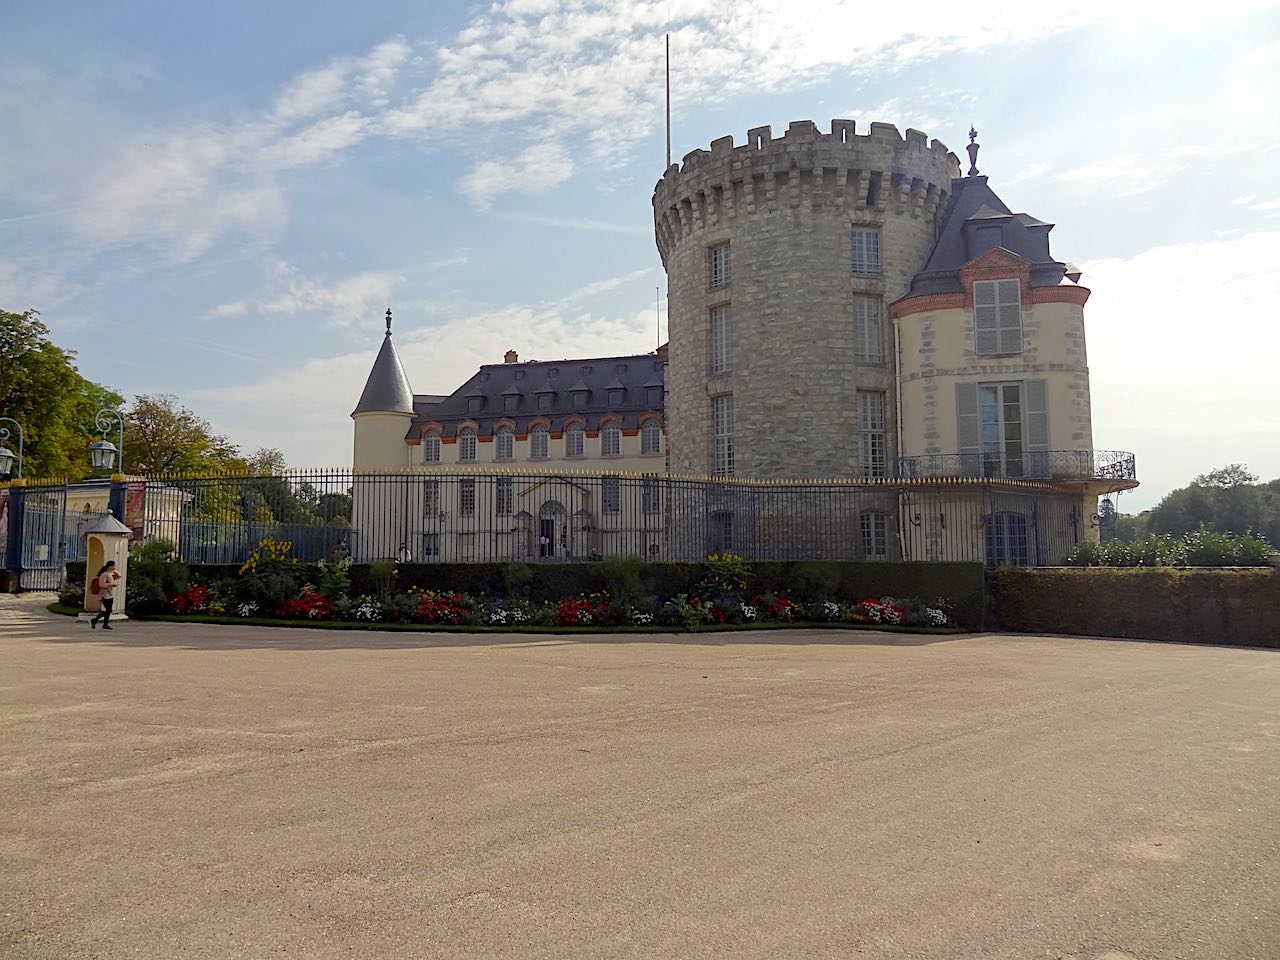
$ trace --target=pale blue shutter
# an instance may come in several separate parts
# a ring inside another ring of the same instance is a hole
[[[1026,476],[1040,478],[1051,476],[1048,453],[1049,447],[1049,428],[1047,404],[1047,388],[1045,379],[1024,380],[1026,435]]]
[[[974,383],[956,383],[957,434],[957,451],[960,455],[962,468],[959,472],[964,475],[973,476],[981,476],[980,451],[980,430],[978,404],[978,385]]]

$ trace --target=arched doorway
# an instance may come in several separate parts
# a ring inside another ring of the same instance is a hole
[[[558,500],[547,500],[541,507],[539,511],[537,535],[538,556],[542,558],[553,557],[562,557],[567,555],[567,535],[566,512],[564,507]]]

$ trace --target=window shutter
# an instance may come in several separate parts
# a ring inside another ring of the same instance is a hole
[[[961,456],[965,474],[973,476],[980,475],[980,444],[978,397],[978,385],[974,383],[956,383],[957,439],[958,452]]]
[[[1026,475],[1030,477],[1047,477],[1050,473],[1047,453],[1049,449],[1049,434],[1047,400],[1047,388],[1045,379],[1024,380],[1026,432]]]

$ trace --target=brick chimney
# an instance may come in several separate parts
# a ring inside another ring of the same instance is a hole
[[[513,364],[518,362],[518,353],[513,349],[509,349],[504,355],[504,364]]]
[[[657,348],[656,353],[659,358],[664,364],[668,362],[668,356],[669,342],[661,345]]]

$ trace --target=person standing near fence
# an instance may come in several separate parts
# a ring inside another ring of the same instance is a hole
[[[91,630],[95,628],[100,619],[104,630],[113,629],[109,622],[114,602],[114,591],[121,578],[119,573],[116,569],[116,562],[112,560],[107,562],[100,570],[94,580],[98,586],[97,592],[101,605],[101,610],[90,621]]]

